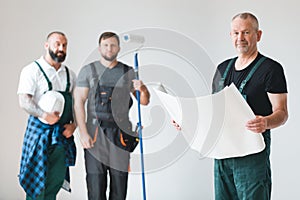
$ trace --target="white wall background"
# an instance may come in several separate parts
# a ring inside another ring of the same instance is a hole
[[[290,117],[286,125],[273,131],[272,152],[273,182],[273,200],[300,198],[298,190],[300,176],[299,172],[300,164],[298,152],[300,152],[299,141],[300,137],[296,128],[300,118],[299,113],[299,108],[296,104],[300,94],[297,88],[300,84],[298,61],[300,49],[300,41],[299,37],[300,25],[299,3],[295,0],[285,1],[280,0],[276,1],[268,0],[254,1],[246,0],[242,1],[234,0],[219,1],[215,0],[195,0],[181,1],[177,0],[143,1],[132,0],[116,1],[73,1],[69,0],[61,1],[55,0],[49,1],[33,0],[21,1],[13,0],[7,1],[1,0],[0,5],[0,38],[1,42],[0,51],[0,64],[1,68],[0,81],[1,100],[0,107],[1,118],[0,123],[1,128],[0,153],[1,162],[0,169],[0,200],[15,200],[24,199],[24,193],[17,180],[23,135],[25,129],[27,116],[19,107],[16,93],[19,75],[21,68],[44,53],[43,45],[46,35],[53,30],[61,30],[67,34],[69,41],[68,57],[66,63],[77,73],[89,54],[96,48],[99,34],[105,30],[113,30],[117,32],[124,32],[134,29],[152,27],[172,30],[188,36],[203,47],[215,65],[228,57],[235,55],[229,36],[229,24],[232,16],[238,12],[245,11],[250,11],[258,16],[263,34],[259,47],[261,52],[277,60],[283,64],[287,78],[289,90],[289,107]],[[146,174],[148,199],[154,200],[169,199],[213,199],[212,161],[207,159],[199,159],[193,151],[188,151],[173,162],[158,170]],[[86,194],[82,148],[76,137],[78,152],[77,164],[72,170],[72,185],[73,191],[70,195],[64,191],[60,192],[58,199],[67,200],[81,200],[86,199]],[[141,192],[141,179],[139,174],[131,174],[129,182],[128,199],[133,200],[142,199]],[[173,134],[178,134],[172,128],[168,127],[164,131]],[[166,139],[155,145],[165,145]]]

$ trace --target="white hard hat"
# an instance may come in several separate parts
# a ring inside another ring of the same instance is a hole
[[[61,116],[63,112],[65,101],[65,100],[62,94],[56,91],[52,91],[51,89],[51,91],[47,91],[46,93],[42,95],[38,103],[38,106],[43,110],[50,113],[53,112],[59,112],[59,116]],[[44,123],[48,124],[46,121],[40,118],[38,119]]]

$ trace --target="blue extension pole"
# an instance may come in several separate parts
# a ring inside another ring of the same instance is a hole
[[[138,128],[139,140],[140,146],[141,162],[142,178],[143,196],[143,200],[146,200],[146,192],[145,181],[144,164],[143,144],[142,133],[141,113],[140,102],[140,91],[138,90],[136,90],[136,96],[138,103]],[[139,80],[138,69],[138,53],[135,53],[134,58],[134,67],[135,77],[138,81]]]

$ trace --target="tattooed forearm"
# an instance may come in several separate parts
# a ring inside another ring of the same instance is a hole
[[[39,107],[33,100],[32,96],[28,94],[20,94],[19,97],[19,103],[21,107],[31,115],[32,115],[36,117],[42,117],[44,111],[40,108]]]

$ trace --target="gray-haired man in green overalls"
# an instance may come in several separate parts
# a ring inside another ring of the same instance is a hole
[[[271,169],[269,156],[270,152],[271,134],[270,130],[284,124],[288,118],[287,101],[287,84],[282,66],[277,62],[269,58],[264,56],[258,52],[257,45],[261,38],[262,32],[259,28],[257,17],[250,13],[240,13],[233,17],[231,24],[231,30],[230,34],[233,44],[237,51],[238,56],[234,58],[226,60],[219,65],[215,74],[212,87],[213,92],[217,92],[224,87],[234,83],[241,93],[257,117],[249,121],[245,124],[246,128],[255,133],[263,135],[266,146],[264,150],[258,153],[240,157],[221,159],[215,159],[214,173],[215,179],[215,200],[267,200],[271,198]],[[173,125],[178,129],[180,129],[177,123],[173,121]]]

